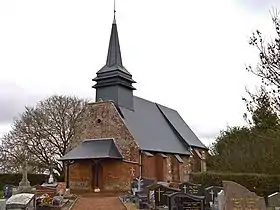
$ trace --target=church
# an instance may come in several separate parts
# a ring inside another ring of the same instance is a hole
[[[171,182],[180,183],[178,182],[188,181],[190,173],[195,172],[206,171],[206,156],[208,149],[198,138],[182,118],[176,110],[148,100],[133,95],[134,88],[133,84],[136,83],[131,74],[123,65],[116,21],[114,16],[110,38],[106,64],[96,73],[96,77],[92,79],[95,83],[93,87],[96,91],[96,97],[95,102],[91,102],[87,104],[85,116],[81,126],[82,131],[77,140],[78,143],[64,156],[60,160],[64,162],[67,166],[66,175],[66,186],[72,190],[101,191],[126,191],[130,189],[130,184],[133,179],[139,176],[145,178],[153,179],[157,181]]]

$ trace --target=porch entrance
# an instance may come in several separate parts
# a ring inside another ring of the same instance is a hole
[[[103,168],[101,160],[94,160],[91,166],[91,175],[92,173],[91,186],[92,190],[97,189],[95,188],[99,188],[101,191],[103,188]]]

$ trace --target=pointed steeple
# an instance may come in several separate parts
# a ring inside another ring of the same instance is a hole
[[[117,104],[126,108],[133,110],[133,91],[135,88],[131,85],[136,82],[132,78],[132,76],[125,68],[122,63],[122,59],[119,41],[117,26],[115,17],[115,13],[112,25],[109,46],[106,63],[97,73],[97,77],[92,80],[97,83],[92,87],[96,89],[96,102],[100,97],[104,100],[113,100]]]
[[[107,57],[106,65],[96,73],[101,73],[118,69],[119,70],[127,74],[131,75],[122,64],[122,59],[119,41],[117,26],[115,16],[112,25],[110,39]]]

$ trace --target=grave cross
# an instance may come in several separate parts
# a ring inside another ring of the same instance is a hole
[[[23,163],[22,170],[21,168],[22,172],[22,179],[20,183],[19,182],[19,186],[30,186],[30,182],[29,182],[27,177],[28,169],[28,165],[26,160],[24,165]]]
[[[141,191],[141,185],[143,181],[141,178],[141,177],[137,178],[136,177],[138,188],[138,189],[136,190]]]
[[[165,192],[160,190],[162,189],[160,188],[158,188],[158,191],[156,191],[158,194],[158,202],[160,202],[161,193]]]
[[[214,193],[213,189],[208,193],[211,194],[212,200],[213,202],[214,198]]]
[[[187,186],[185,185],[183,186],[184,192],[185,194],[186,192]]]

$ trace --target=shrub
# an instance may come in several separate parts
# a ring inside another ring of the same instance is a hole
[[[204,173],[192,173],[190,176],[190,181],[194,183],[199,183],[203,185],[205,187],[212,186],[210,185],[222,186],[222,181],[225,180],[229,181],[233,181],[240,184],[259,195],[259,196],[263,196],[265,197],[279,190],[280,179],[280,175],[259,174],[249,173],[226,173],[210,172],[206,172]]]
[[[13,186],[18,186],[22,178],[22,174],[0,174],[0,192],[6,184],[15,185]],[[33,186],[37,184],[42,184],[46,179],[46,175],[42,174],[28,174],[28,179],[32,187]]]

